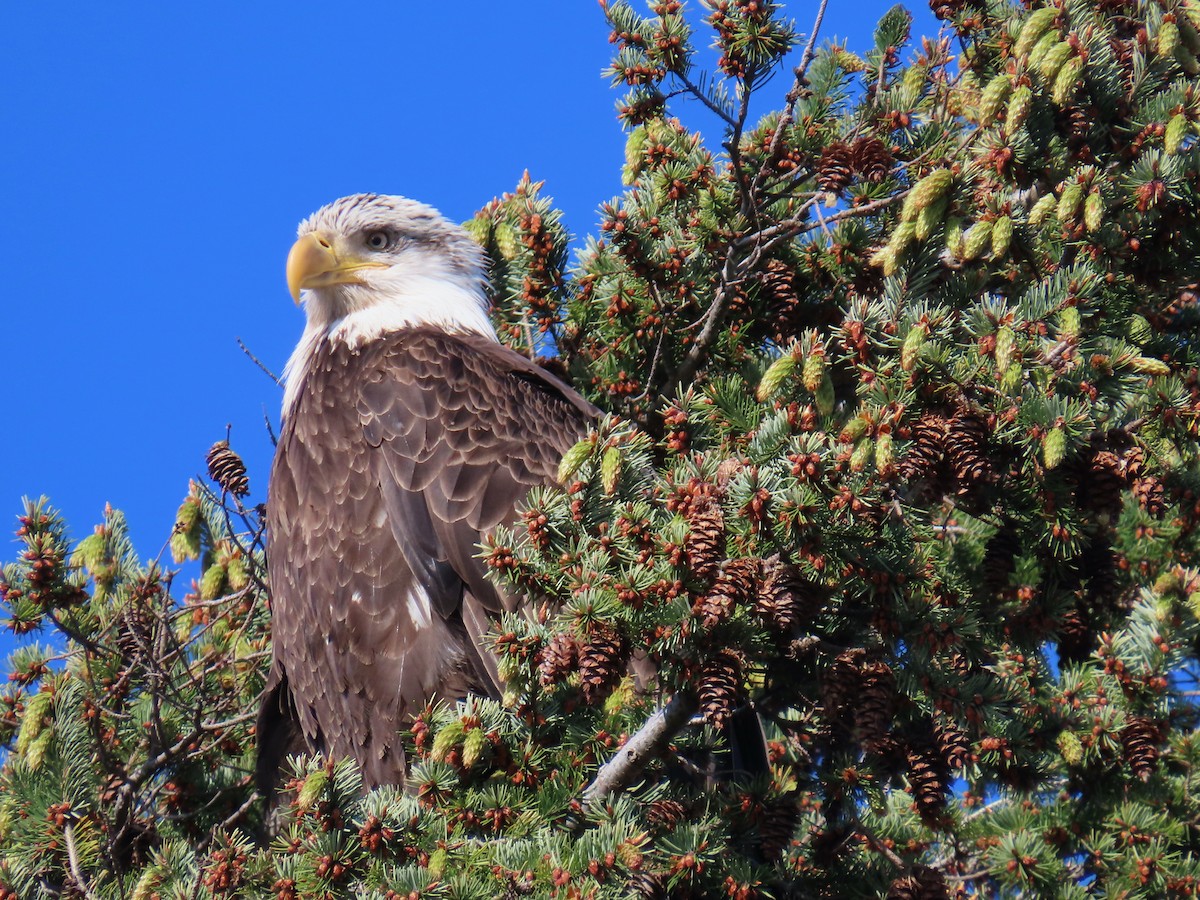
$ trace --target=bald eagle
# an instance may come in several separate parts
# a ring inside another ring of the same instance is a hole
[[[466,232],[426,205],[401,197],[364,194],[338,199],[302,222],[286,263],[292,297],[305,303],[306,328],[286,367],[283,421],[270,478],[267,512],[267,555],[272,608],[273,661],[258,723],[260,789],[272,792],[283,755],[299,748],[358,761],[366,786],[404,782],[405,759],[398,733],[430,700],[499,693],[496,665],[483,640],[493,616],[517,602],[486,579],[477,548],[482,535],[513,518],[515,507],[532,486],[552,483],[562,455],[583,436],[597,411],[567,385],[498,341],[486,312],[483,250]]]

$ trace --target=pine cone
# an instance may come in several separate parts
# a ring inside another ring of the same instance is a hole
[[[645,816],[650,825],[661,831],[667,831],[672,830],[688,817],[688,810],[683,804],[676,800],[668,798],[663,798],[652,802],[646,807]]]
[[[1132,717],[1119,734],[1126,759],[1134,775],[1143,781],[1148,781],[1157,767],[1161,737],[1157,723],[1146,717]]]
[[[967,410],[961,410],[946,423],[945,450],[955,478],[959,483],[960,493],[990,479],[992,472],[991,463],[986,453],[988,434],[986,422],[979,416]]]
[[[684,546],[689,568],[697,577],[710,582],[717,576],[720,565],[725,557],[725,533],[722,506],[709,485],[708,490],[699,492],[693,497],[686,514],[689,530]]]
[[[742,666],[740,657],[733,651],[724,648],[704,662],[701,668],[698,689],[701,713],[709,724],[718,729],[723,728],[733,714],[741,690]]]
[[[823,686],[823,703],[826,719],[832,721],[840,719],[844,711],[850,708],[856,702],[861,682],[861,668],[866,659],[866,651],[862,648],[852,648],[843,652],[834,660],[827,673]]]
[[[591,636],[587,644],[579,650],[579,670],[584,701],[590,705],[602,702],[621,679],[627,660],[627,650],[622,634],[606,628],[598,628]]]
[[[249,494],[249,484],[245,466],[238,454],[231,450],[227,440],[221,440],[213,445],[208,452],[206,459],[209,477],[225,491],[239,497]]]
[[[1080,478],[1078,493],[1080,505],[1115,520],[1121,514],[1124,483],[1121,460],[1116,453],[1108,450],[1102,450],[1093,454]]]
[[[969,737],[954,721],[944,716],[938,716],[934,726],[934,739],[940,754],[950,771],[957,771],[961,769],[970,761],[972,753],[972,745]]]
[[[940,414],[928,412],[922,415],[912,430],[912,438],[908,453],[900,468],[901,477],[911,480],[919,478],[933,480],[936,476],[944,456],[947,436],[947,420]]]
[[[830,593],[824,587],[806,578],[798,566],[784,564],[776,560],[769,565],[755,602],[755,611],[771,628],[784,635],[789,634],[796,626],[806,624],[812,621],[828,599]]]
[[[842,192],[851,182],[854,172],[854,159],[850,146],[841,141],[836,141],[823,149],[817,169],[817,185],[823,191],[836,194]]]
[[[858,138],[852,146],[853,166],[863,181],[878,184],[888,177],[894,164],[894,159],[890,150],[880,139],[874,136]]]
[[[951,21],[963,13],[970,4],[967,0],[929,0],[930,9],[937,18],[943,21]]]
[[[1165,512],[1164,491],[1162,483],[1156,476],[1147,474],[1133,479],[1131,483],[1131,490],[1138,502],[1147,513],[1156,518],[1161,518]]]
[[[626,886],[629,896],[641,900],[668,900],[669,895],[668,880],[665,875],[641,871],[633,872]]]
[[[735,559],[727,562],[710,590],[694,604],[692,612],[698,618],[703,629],[710,630],[728,618],[736,606],[747,603],[757,592],[758,582],[759,561],[752,559]]]
[[[794,799],[777,798],[764,802],[759,829],[763,859],[769,862],[777,858],[790,847],[799,819],[799,810]]]
[[[809,322],[811,310],[802,300],[797,289],[796,273],[792,266],[780,259],[769,259],[759,277],[761,292],[765,307],[766,319],[774,329],[776,339],[782,343],[788,337],[799,333]]]
[[[574,636],[566,633],[558,633],[553,636],[549,644],[545,646],[541,653],[541,660],[539,666],[539,681],[545,686],[554,685],[564,680],[579,664],[579,645]]]
[[[950,900],[950,892],[940,871],[921,865],[915,865],[912,874],[895,879],[892,883],[886,896],[887,900]]]
[[[998,593],[1008,586],[1009,578],[1016,568],[1016,557],[1022,548],[1015,528],[1010,523],[997,531],[987,542],[981,566],[984,584],[992,593]]]
[[[909,747],[908,754],[909,765],[908,778],[916,807],[923,821],[931,825],[936,824],[940,819],[944,810],[946,797],[949,790],[949,774],[945,765],[937,752],[930,746]]]
[[[879,661],[865,664],[859,671],[860,688],[857,701],[853,707],[856,711],[856,732],[861,743],[868,749],[876,748],[888,735],[891,729],[894,711],[895,681],[892,671],[886,663]]]
[[[1091,625],[1090,618],[1085,611],[1076,608],[1067,611],[1062,617],[1058,626],[1058,649],[1060,657],[1067,663],[1078,663],[1089,657],[1095,645],[1095,637]]]

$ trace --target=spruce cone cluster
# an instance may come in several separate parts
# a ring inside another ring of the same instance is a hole
[[[598,628],[591,635],[587,643],[578,650],[578,664],[584,701],[590,705],[602,702],[619,682],[625,670],[628,654],[624,639],[619,633],[605,628]]]
[[[206,457],[207,469],[210,479],[221,487],[225,491],[238,497],[246,496],[249,492],[249,485],[246,467],[238,454],[231,449],[227,440],[222,440],[211,446]]]
[[[720,729],[726,725],[735,710],[741,692],[742,672],[742,660],[734,650],[722,649],[713,654],[702,664],[699,677],[698,692],[701,713],[707,722],[715,728]]]
[[[1141,448],[1135,446],[1126,451],[1122,460],[1125,479],[1138,502],[1149,515],[1160,518],[1165,511],[1164,490],[1162,483],[1156,476],[1145,471],[1145,454]]]
[[[900,468],[901,477],[911,481],[921,481],[933,497],[953,492],[961,496],[971,493],[974,489],[991,481],[995,473],[988,452],[988,425],[981,416],[964,407],[948,417],[935,411],[925,412],[913,427],[908,453]]]
[[[1143,781],[1149,780],[1157,767],[1161,737],[1157,723],[1147,717],[1135,717],[1130,720],[1120,733],[1120,737],[1125,757],[1134,775]]]
[[[895,879],[890,886],[886,896],[887,900],[949,900],[950,896],[949,888],[940,872],[927,866],[915,865],[911,874]]]
[[[694,604],[692,612],[699,620],[700,628],[710,630],[729,618],[736,606],[746,604],[757,593],[760,562],[755,559],[734,559],[725,563],[710,590]]]

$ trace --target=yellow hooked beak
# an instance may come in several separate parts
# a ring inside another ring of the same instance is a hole
[[[289,291],[295,302],[299,303],[302,290],[338,284],[363,284],[357,272],[369,268],[388,268],[387,263],[368,260],[346,252],[339,252],[335,238],[327,233],[317,231],[306,234],[297,240],[288,254],[286,272]]]

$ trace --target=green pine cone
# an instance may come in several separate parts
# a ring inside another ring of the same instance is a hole
[[[801,375],[801,379],[805,389],[814,394],[819,390],[824,380],[826,371],[826,362],[824,353],[814,353],[805,358]]]
[[[901,349],[901,368],[905,371],[911,371],[914,367],[921,350],[925,343],[928,335],[927,325],[921,324],[912,328],[906,336]]]
[[[1057,217],[1060,224],[1065,226],[1072,223],[1077,219],[1084,196],[1082,184],[1077,181],[1070,181],[1064,186],[1057,204]]]
[[[1065,434],[1061,426],[1056,426],[1048,431],[1043,438],[1043,461],[1046,469],[1054,469],[1061,463],[1065,455],[1066,443]]]
[[[1085,62],[1079,57],[1071,58],[1058,72],[1053,83],[1052,100],[1061,106],[1067,104],[1075,94],[1079,86]]]
[[[1172,117],[1167,126],[1164,139],[1164,148],[1167,153],[1173,155],[1178,153],[1181,145],[1189,130],[1189,123],[1187,117],[1181,112]]]
[[[296,798],[296,805],[300,810],[309,810],[322,794],[330,778],[329,772],[324,768],[320,768],[307,776]]]
[[[991,251],[992,257],[999,260],[1005,258],[1009,251],[1013,235],[1013,219],[1009,216],[1000,216],[993,224],[991,232]]]
[[[964,260],[972,260],[980,258],[991,246],[992,223],[986,220],[979,220],[970,227],[964,236],[962,256]]]
[[[1029,216],[1029,224],[1034,227],[1039,227],[1055,212],[1058,202],[1057,198],[1052,194],[1047,194],[1039,199],[1034,205],[1030,211]]]
[[[1031,88],[1026,85],[1021,85],[1013,93],[1008,105],[1005,122],[1005,132],[1010,135],[1015,133],[1025,121],[1032,106],[1033,94]]]
[[[978,109],[979,122],[985,125],[991,124],[998,116],[1012,90],[1012,78],[1007,74],[1000,74],[990,81],[981,96]]]
[[[605,451],[601,463],[601,479],[603,488],[606,494],[614,493],[620,472],[622,454],[619,448],[615,446],[610,446]]]
[[[902,210],[901,217],[904,222],[912,221],[921,210],[933,204],[945,196],[953,181],[953,174],[947,169],[937,169],[924,177],[913,187],[905,200]]]
[[[1074,54],[1074,50],[1068,42],[1060,41],[1047,52],[1040,61],[1038,69],[1046,83],[1053,84],[1061,71]]]
[[[763,375],[756,392],[756,396],[759,402],[764,402],[773,397],[780,387],[795,370],[798,361],[793,353],[789,352],[774,360]]]
[[[1178,25],[1172,21],[1164,21],[1160,27],[1156,39],[1156,50],[1159,55],[1165,57],[1173,56],[1180,45],[1180,33]]]
[[[1047,6],[1036,10],[1029,14],[1022,26],[1020,33],[1013,47],[1013,55],[1018,58],[1026,56],[1053,25],[1055,17],[1059,14],[1059,8],[1051,6]]]
[[[1084,203],[1083,220],[1089,233],[1097,232],[1103,223],[1104,209],[1103,200],[1098,190],[1094,190],[1088,194]]]

